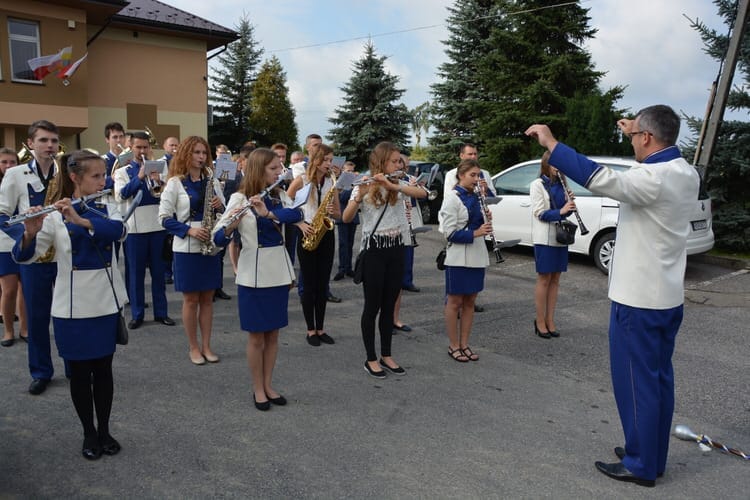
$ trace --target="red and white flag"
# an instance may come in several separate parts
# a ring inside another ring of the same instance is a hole
[[[66,79],[70,78],[84,61],[87,57],[87,52],[86,54],[63,71],[58,72],[57,77],[61,79]]]
[[[63,48],[58,54],[46,56],[42,56],[28,60],[27,63],[37,79],[41,80],[47,75],[61,70],[70,64],[70,60],[72,55],[72,46]]]

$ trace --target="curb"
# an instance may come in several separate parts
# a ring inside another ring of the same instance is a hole
[[[695,254],[697,255],[688,256],[688,259],[695,260],[704,263],[718,266],[734,270],[746,269],[750,269],[750,262],[749,260],[736,257],[722,256],[706,254]]]

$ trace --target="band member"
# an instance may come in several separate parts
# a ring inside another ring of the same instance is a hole
[[[114,185],[113,175],[112,171],[118,156],[126,147],[122,145],[125,141],[125,132],[123,126],[118,122],[112,122],[105,125],[104,134],[109,150],[103,157],[106,163],[106,172],[107,178],[105,184],[105,189],[112,189]]]
[[[238,191],[231,196],[226,212],[216,225],[213,237],[216,244],[225,245],[237,231],[243,240],[236,280],[238,287],[238,301],[241,329],[248,332],[247,357],[252,379],[254,404],[258,410],[267,411],[271,404],[285,405],[287,400],[272,387],[272,376],[277,356],[279,329],[288,325],[288,304],[289,288],[294,278],[294,272],[290,258],[285,249],[280,225],[297,223],[303,234],[311,234],[311,227],[301,222],[303,216],[299,209],[284,208],[284,202],[290,202],[283,190],[277,188],[262,199],[257,195],[275,182],[281,173],[281,165],[273,151],[261,148],[250,153],[245,169],[245,175]],[[253,211],[247,211],[241,218],[237,218],[238,213],[250,203]]]
[[[24,223],[25,231],[13,249],[14,258],[28,267],[37,266],[32,263],[54,245],[59,271],[52,304],[52,317],[56,344],[60,355],[70,366],[70,395],[83,428],[84,437],[82,451],[84,458],[94,460],[100,458],[102,454],[113,455],[120,451],[120,444],[109,434],[109,421],[113,397],[112,361],[120,315],[118,307],[126,297],[123,281],[114,263],[113,242],[125,237],[126,231],[116,204],[93,200],[73,205],[70,199],[91,195],[104,188],[106,176],[105,161],[96,154],[86,151],[78,151],[62,157],[58,181],[63,198],[53,204],[58,211],[47,215],[27,219]],[[94,407],[98,425],[94,425]],[[41,207],[34,207],[30,211],[38,211]]]
[[[615,397],[625,437],[624,447],[616,447],[614,452],[622,461],[613,463],[595,462],[597,469],[612,479],[654,487],[656,478],[665,473],[674,404],[674,375],[672,361],[676,337],[683,317],[684,279],[686,264],[686,241],[689,229],[689,218],[699,190],[700,178],[695,169],[684,160],[676,144],[680,126],[680,117],[667,105],[654,105],[639,111],[634,120],[620,119],[617,125],[631,141],[638,164],[623,172],[599,165],[556,140],[546,125],[533,125],[525,132],[551,153],[549,162],[570,178],[595,193],[620,201],[615,257],[610,264],[609,297],[612,301],[609,332],[611,372]]]
[[[365,302],[361,320],[362,337],[367,356],[364,366],[365,371],[375,378],[386,378],[386,371],[396,375],[405,375],[405,370],[391,357],[391,345],[393,329],[394,305],[400,292],[404,261],[404,243],[410,237],[405,212],[404,200],[408,197],[423,198],[427,193],[420,187],[407,185],[386,177],[398,171],[401,167],[400,149],[390,142],[381,142],[372,151],[369,161],[370,177],[368,182],[355,186],[343,215],[343,222],[352,222],[357,210],[361,210],[362,233],[362,248],[365,249],[363,284]],[[378,363],[375,346],[375,323],[377,315],[381,341],[381,357]]]
[[[237,172],[234,180],[226,180],[224,188],[224,197],[226,201],[237,191],[243,180],[247,162],[249,156],[255,148],[247,147],[242,146],[237,156]],[[235,232],[226,248],[226,252],[229,256],[235,277],[238,272],[238,261],[241,248],[241,239],[238,232]]]
[[[202,137],[190,136],[181,143],[171,163],[169,180],[160,198],[159,215],[162,224],[170,234],[174,235],[173,248],[175,271],[175,290],[183,293],[182,318],[189,345],[189,355],[192,363],[198,365],[219,362],[219,357],[212,352],[210,345],[212,329],[214,291],[221,286],[221,258],[207,247],[211,240],[212,225],[205,218],[209,212],[223,207],[223,196],[219,180],[212,178],[210,153],[208,143]],[[197,340],[197,329],[200,324],[201,344]]]
[[[332,280],[337,281],[342,279],[346,276],[350,277],[354,276],[352,265],[354,243],[357,226],[359,225],[359,216],[357,212],[351,222],[347,223],[337,219],[336,224],[338,235],[338,271]],[[352,189],[347,189],[339,191],[339,198],[340,206],[346,206],[351,196]],[[350,161],[346,161],[341,169],[345,172],[350,172],[354,173],[356,167],[354,163]]]
[[[144,161],[151,156],[151,148],[148,135],[144,132],[133,132],[131,148],[134,154],[134,159],[128,166],[119,168],[115,173],[115,194],[118,200],[131,200],[139,190],[143,193],[141,202],[127,223],[129,232],[125,249],[129,275],[128,279],[131,314],[132,318],[128,325],[130,329],[138,329],[144,322],[145,299],[144,285],[146,266],[150,268],[151,288],[155,321],[170,326],[176,324],[167,314],[167,303],[164,279],[164,262],[162,254],[166,232],[158,219],[159,197],[163,185],[158,172],[151,173],[147,178]]]
[[[477,160],[462,160],[457,168],[457,176],[458,182],[454,188],[444,199],[439,214],[439,230],[448,240],[445,262],[446,302],[444,313],[449,344],[448,354],[455,360],[460,362],[475,361],[479,359],[468,344],[472,326],[476,296],[483,289],[485,268],[490,265],[483,237],[492,233],[492,226],[490,222],[485,223],[480,204],[474,189],[480,189],[481,171]]]
[[[303,284],[301,297],[303,312],[307,326],[307,342],[313,346],[319,346],[323,343],[334,344],[334,339],[325,332],[324,326],[329,278],[333,263],[335,240],[334,231],[326,231],[315,250],[304,250],[302,236],[298,235],[297,253],[299,257],[301,275]],[[341,214],[338,196],[329,173],[334,152],[331,147],[321,144],[312,155],[305,174],[296,178],[291,184],[287,193],[292,200],[303,185],[311,184],[309,196],[303,208],[305,222],[311,224],[320,210],[326,217],[339,218]],[[330,202],[321,208],[318,204],[330,197]],[[334,189],[331,197],[327,194]]]
[[[179,139],[175,137],[167,137],[163,142],[162,147],[165,152],[163,156],[160,159],[165,161],[165,166],[162,175],[162,179],[166,181],[170,176],[170,163],[178,148],[180,143]],[[174,284],[173,273],[173,268],[174,266],[171,252],[164,251],[163,254],[165,270],[165,284]],[[167,236],[166,245],[170,245],[171,236]]]
[[[23,213],[33,206],[44,205],[48,189],[52,190],[51,182],[56,174],[55,157],[59,150],[59,131],[55,124],[45,120],[40,120],[30,124],[27,145],[34,158],[28,163],[9,169],[6,173],[0,188],[0,224],[15,213]],[[41,262],[21,267],[21,280],[28,322],[28,350],[29,366],[32,378],[29,392],[35,396],[44,392],[54,374],[50,351],[50,338],[49,327],[53,288],[57,271],[57,264],[52,260],[54,256],[52,250],[49,255],[45,255]]]
[[[25,306],[22,293],[18,293],[20,285],[20,272],[19,265],[13,260],[10,252],[16,241],[0,230],[0,309],[4,326],[4,334],[0,344],[4,347],[11,347],[15,341],[14,321],[16,308],[18,308],[20,320],[20,329],[19,336],[22,340],[27,341],[27,330]],[[9,148],[0,148],[0,184],[8,169],[17,165],[18,158],[16,152]]]
[[[530,197],[532,205],[532,236],[537,276],[535,291],[535,301],[536,317],[534,321],[534,333],[542,338],[559,337],[554,319],[561,273],[567,271],[568,255],[568,246],[557,242],[555,222],[565,219],[575,210],[575,202],[567,202],[563,187],[560,183],[556,168],[549,164],[549,151],[542,156],[540,176],[530,184]]]

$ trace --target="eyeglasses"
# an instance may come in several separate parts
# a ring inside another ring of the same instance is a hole
[[[631,140],[632,140],[634,136],[641,134],[650,134],[650,132],[643,130],[642,131],[638,131],[629,133],[626,133],[627,137]]]

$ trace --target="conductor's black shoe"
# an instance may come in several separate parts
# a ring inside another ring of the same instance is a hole
[[[50,381],[49,379],[42,379],[36,378],[32,380],[32,381],[29,387],[28,392],[33,395],[39,395],[43,393],[46,389]]]
[[[224,300],[230,300],[231,296],[226,293],[220,288],[215,291],[214,296],[216,298],[218,298]]]
[[[403,286],[402,289],[408,291],[416,293],[420,292],[420,289],[412,284],[413,285],[407,286]]]
[[[132,319],[128,324],[128,329],[132,329],[131,330],[139,328],[143,323],[143,319]]]
[[[474,311],[477,312],[484,312],[485,310],[483,306],[475,304],[474,307]]]
[[[631,472],[620,462],[608,464],[598,461],[595,464],[596,468],[601,472],[611,478],[619,481],[632,482],[641,486],[650,487],[655,487],[655,480],[650,480],[637,477]]]
[[[338,303],[342,302],[342,299],[333,295],[334,294],[329,294],[326,301],[334,303]]]
[[[614,452],[617,457],[621,460],[626,456],[626,452],[624,448],[619,446],[614,448]],[[657,473],[657,478],[663,477],[663,473]]]
[[[155,322],[157,322],[167,326],[173,326],[176,324],[174,320],[167,316],[163,317],[156,317],[154,318]]]
[[[333,278],[334,281],[338,281],[342,280],[345,276],[345,273],[340,271],[340,272],[337,273]]]

